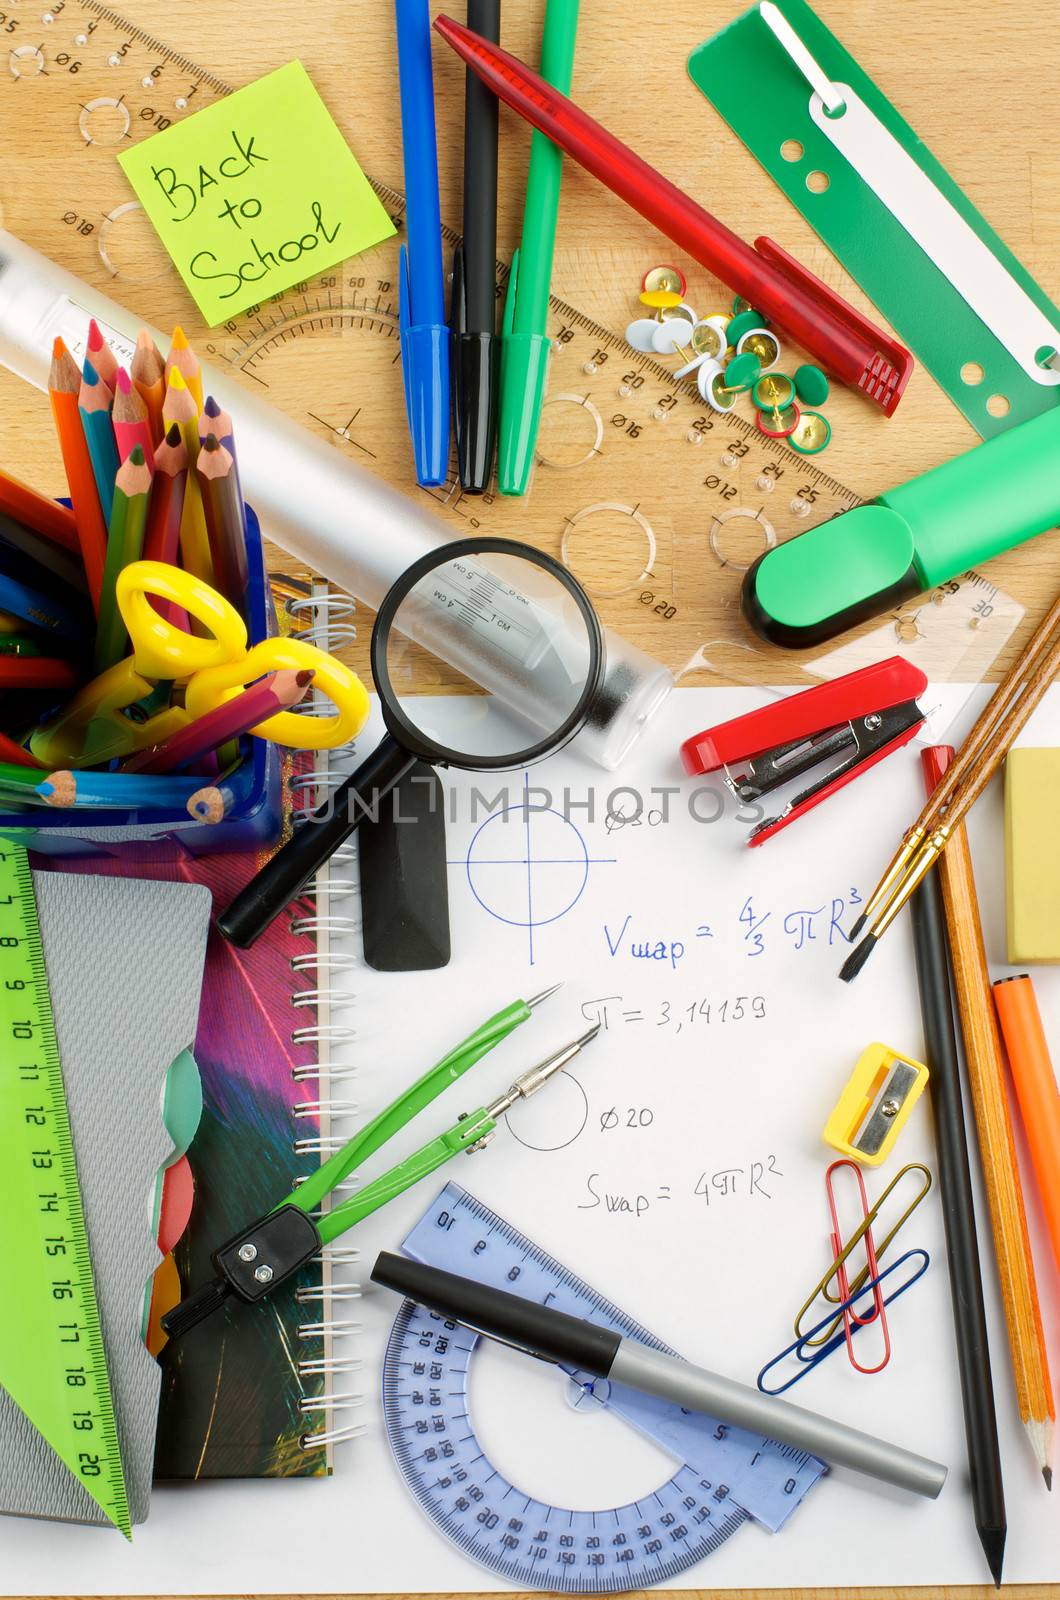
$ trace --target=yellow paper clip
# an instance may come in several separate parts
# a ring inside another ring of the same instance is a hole
[[[863,1052],[838,1102],[827,1120],[823,1133],[824,1141],[844,1155],[870,1166],[878,1166],[884,1161],[928,1080],[928,1067],[879,1043],[873,1043]]]

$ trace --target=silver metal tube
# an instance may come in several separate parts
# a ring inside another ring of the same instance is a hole
[[[833,1465],[843,1466],[928,1498],[937,1498],[946,1479],[947,1467],[830,1419],[630,1340],[623,1340],[608,1375],[612,1381],[620,1383],[807,1451]]]
[[[268,537],[374,609],[399,575],[417,558],[452,539],[450,531],[430,510],[366,470],[212,366],[203,363],[204,387],[236,417],[241,481]],[[60,334],[75,356],[84,356],[88,319],[94,315],[122,360],[130,363],[141,319],[9,234],[0,229],[0,363],[41,389],[46,389],[53,339]],[[588,757],[608,769],[618,765],[674,683],[669,670],[608,629],[606,680],[577,746]],[[164,345],[166,337],[152,328],[156,341]]]

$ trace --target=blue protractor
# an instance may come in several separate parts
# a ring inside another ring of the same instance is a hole
[[[478,1338],[470,1331],[406,1300],[398,1312],[387,1346],[383,1375],[383,1416],[398,1468],[424,1512],[464,1554],[521,1588],[584,1593],[611,1593],[649,1587],[679,1575],[708,1555],[750,1518],[776,1532],[825,1469],[815,1457],[615,1384],[571,1372],[572,1380],[683,1464],[658,1489],[627,1504],[591,1511],[559,1508],[525,1493],[494,1464],[480,1445],[468,1407],[469,1373]],[[402,1245],[412,1258],[495,1285],[592,1321],[659,1349],[669,1348],[455,1183],[447,1185]]]

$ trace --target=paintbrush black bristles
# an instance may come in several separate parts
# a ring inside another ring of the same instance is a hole
[[[849,942],[853,944],[857,939],[866,924],[867,918],[867,913],[863,912],[855,921],[851,927],[847,937]]]
[[[839,976],[842,981],[849,983],[858,975],[866,963],[879,939],[877,935],[869,933],[850,953],[840,969]]]

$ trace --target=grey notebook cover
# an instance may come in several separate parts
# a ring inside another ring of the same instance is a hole
[[[144,1287],[161,1259],[150,1231],[150,1196],[155,1175],[172,1152],[161,1111],[164,1079],[176,1055],[194,1043],[211,905],[210,891],[201,886],[45,872],[34,874],[40,924],[132,1519],[141,1523],[148,1514],[161,1372],[140,1338]],[[108,1525],[101,1511],[6,1393],[0,1388],[0,1512]]]

